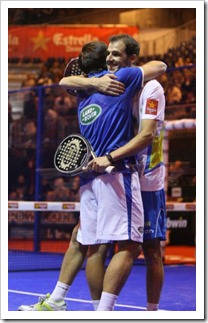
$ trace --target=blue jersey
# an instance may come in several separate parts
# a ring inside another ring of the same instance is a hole
[[[118,96],[112,96],[100,93],[96,93],[89,95],[85,93],[79,92],[78,99],[78,116],[80,131],[83,136],[90,142],[96,155],[98,156],[102,156],[126,144],[134,136],[133,132],[132,113],[132,100],[136,91],[140,90],[143,85],[143,73],[141,68],[135,68],[128,67],[119,69],[115,74],[117,76],[117,80],[125,84],[125,92]],[[110,72],[104,71],[96,75],[96,77],[100,77]]]

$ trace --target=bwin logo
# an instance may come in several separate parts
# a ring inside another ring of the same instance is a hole
[[[154,232],[154,230],[150,229],[145,229],[144,232],[146,234],[153,234]]]
[[[187,228],[188,222],[185,218],[184,220],[181,216],[178,220],[171,220],[168,216],[167,221],[167,229],[172,228]]]

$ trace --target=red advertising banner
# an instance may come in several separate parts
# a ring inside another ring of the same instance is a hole
[[[74,26],[70,25],[54,26],[56,25],[44,26],[36,25],[30,26],[9,26],[8,35],[8,54],[9,58],[13,57],[17,57],[21,58],[26,57],[39,57],[42,59],[46,59],[49,57],[63,57],[67,59],[71,57],[77,57],[83,45],[91,41],[98,40],[108,43],[110,36],[121,33],[125,33],[137,38],[139,32],[137,27],[120,25],[110,26],[84,25]]]

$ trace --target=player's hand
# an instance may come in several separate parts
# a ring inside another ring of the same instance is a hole
[[[116,80],[118,78],[113,74],[107,74],[99,78],[96,78],[96,87],[99,92],[110,95],[116,96],[121,94],[124,93],[125,89],[125,85],[122,83]]]
[[[100,156],[102,157],[97,157],[90,161],[87,165],[85,169],[87,171],[93,171],[101,173],[104,173],[107,167],[111,165],[109,161],[106,156]]]

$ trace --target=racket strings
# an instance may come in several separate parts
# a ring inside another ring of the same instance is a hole
[[[83,74],[80,68],[79,67],[78,62],[74,62],[74,64],[72,66],[71,75],[82,75]]]
[[[65,77],[70,76],[75,76],[84,75],[84,74],[81,70],[78,63],[78,59],[76,58],[74,59],[72,59],[67,65],[65,69],[64,74]],[[75,90],[67,89],[67,92],[72,95],[75,96],[77,96],[77,91]]]
[[[83,146],[81,141],[77,139],[72,139],[74,140],[69,140],[63,143],[56,157],[56,159],[57,165],[60,170],[66,171],[70,171],[70,170],[79,168],[84,156],[87,152],[87,150],[85,146]]]

